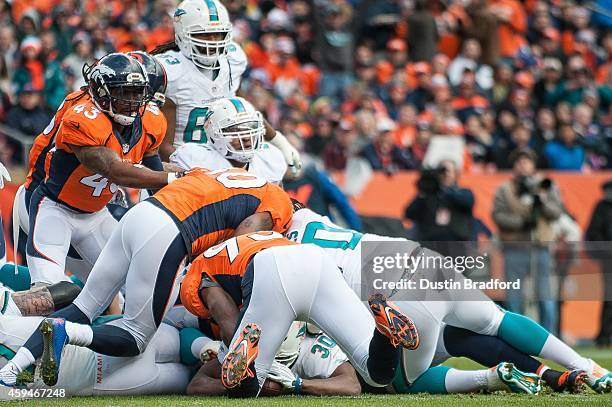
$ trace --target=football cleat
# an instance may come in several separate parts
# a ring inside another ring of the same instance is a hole
[[[45,318],[41,324],[40,328],[43,338],[43,353],[41,359],[41,376],[44,383],[49,386],[53,386],[57,383],[58,379],[62,353],[64,347],[68,342],[68,337],[66,333],[66,321],[61,318]]]
[[[612,391],[612,374],[606,369],[597,364],[594,360],[588,359],[591,363],[591,370],[586,372],[586,382],[595,392],[602,393],[607,393]]]
[[[368,302],[373,314],[377,330],[391,341],[391,344],[396,347],[400,344],[405,348],[409,350],[417,349],[420,343],[417,329],[414,323],[397,308],[392,302],[388,301],[384,295],[379,293],[371,295]]]
[[[537,395],[541,389],[540,377],[538,375],[530,373],[525,373],[514,367],[513,363],[502,362],[490,369],[498,380],[514,393],[524,393],[533,395]]]
[[[254,377],[254,373],[249,367],[253,362],[257,356],[259,351],[258,345],[261,332],[260,328],[255,323],[247,324],[238,338],[234,347],[230,350],[225,358],[221,368],[221,381],[225,388],[229,389],[238,386],[245,377]]]
[[[557,386],[555,389],[556,392],[560,392],[567,391],[571,393],[583,393],[586,387],[587,377],[586,373],[580,370],[576,369],[574,370],[568,370],[563,373],[558,380]]]

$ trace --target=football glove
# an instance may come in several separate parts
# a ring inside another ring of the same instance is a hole
[[[302,379],[298,376],[293,373],[287,366],[278,362],[274,361],[271,366],[270,370],[267,377],[271,380],[275,381],[282,385],[284,389],[292,392],[297,394],[301,391]]]
[[[277,131],[275,135],[269,142],[276,147],[281,151],[293,175],[293,176],[297,177],[300,173],[302,168],[302,163],[301,159],[300,154],[290,143],[287,139],[281,132]]]

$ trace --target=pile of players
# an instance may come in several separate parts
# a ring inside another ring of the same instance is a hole
[[[29,173],[14,202],[14,227],[26,236],[27,268],[5,263],[0,272],[3,284],[0,317],[0,395],[16,387],[56,386],[73,395],[184,393],[252,397],[262,394],[356,395],[362,392],[449,393],[503,390],[537,395],[543,382],[556,391],[580,391],[587,385],[599,393],[612,390],[612,375],[593,361],[583,357],[527,317],[503,311],[485,297],[477,301],[431,301],[390,301],[378,292],[361,302],[361,242],[403,241],[344,229],[289,198],[279,185],[283,178],[298,176],[301,165],[299,153],[244,99],[236,96],[247,63],[245,54],[231,39],[232,26],[226,10],[218,0],[184,0],[174,12],[176,41],[152,52],[111,53],[82,70],[88,86],[68,95],[30,152]],[[140,201],[116,220],[106,206],[125,201],[124,187],[143,190]],[[491,368],[465,372],[438,365],[444,360],[463,355]],[[550,359],[568,370],[555,371],[532,357]],[[405,241],[412,251],[423,251],[417,242]]]

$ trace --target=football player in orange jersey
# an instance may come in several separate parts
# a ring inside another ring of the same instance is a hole
[[[152,96],[145,67],[138,60],[127,55],[118,53],[107,55],[91,67],[84,67],[88,96],[76,97],[66,104],[58,125],[52,122],[46,131],[53,132],[54,145],[45,156],[45,177],[33,193],[29,206],[29,230],[26,251],[32,282],[47,284],[66,279],[64,272],[67,253],[71,244],[84,261],[92,267],[115,226],[116,222],[105,207],[118,189],[118,185],[139,188],[160,188],[176,177],[175,173],[164,172],[157,150],[165,132],[166,122],[158,107],[150,102]]]
[[[55,384],[61,360],[61,351],[65,343],[88,347],[96,352],[113,356],[133,356],[143,352],[167,312],[175,303],[185,261],[196,257],[211,246],[236,235],[262,230],[284,231],[291,220],[292,208],[290,199],[281,188],[243,170],[233,169],[210,171],[195,169],[163,188],[152,197],[134,206],[121,219],[99,257],[81,293],[71,305],[55,313],[41,325],[41,332],[37,331],[16,354],[15,358],[0,370],[0,384],[14,385],[17,373],[26,368],[42,355],[47,367],[43,373],[44,381],[50,385]],[[124,317],[107,325],[90,327],[91,321],[102,313],[124,284],[126,299]],[[43,334],[48,345],[43,348]]]
[[[294,320],[314,323],[332,337],[349,357],[353,365],[371,386],[382,387],[390,383],[394,377],[403,346],[414,350],[419,344],[417,329],[412,322],[380,294],[373,295],[369,302],[374,319],[342,277],[341,272],[332,259],[319,246],[295,244],[276,232],[259,232],[232,238],[207,250],[191,265],[181,286],[181,299],[186,308],[198,316],[212,318],[218,322],[223,340],[229,347],[229,352],[218,359],[223,362],[221,369],[221,381],[232,396],[256,396],[264,382],[277,352]]]

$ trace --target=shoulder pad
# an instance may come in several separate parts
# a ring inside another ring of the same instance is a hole
[[[242,67],[242,70],[246,69],[248,63],[248,59],[246,54],[240,45],[232,41],[228,47],[228,52],[227,56],[228,60],[232,66],[238,67]]]

